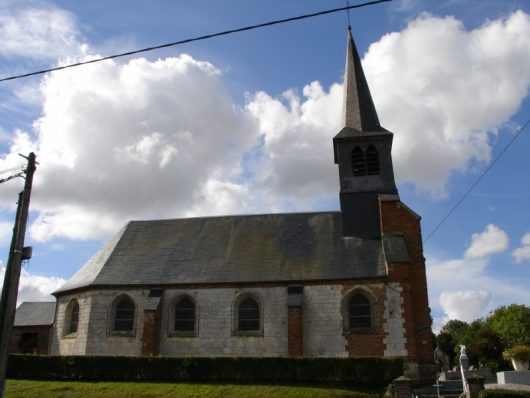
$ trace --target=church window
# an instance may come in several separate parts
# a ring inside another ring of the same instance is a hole
[[[350,329],[361,328],[368,328],[372,327],[372,311],[370,299],[361,293],[357,293],[352,296],[349,301],[348,310],[348,324]]]
[[[130,298],[126,297],[122,297],[116,302],[114,312],[114,321],[113,330],[117,332],[133,332],[135,313],[135,304]]]
[[[79,305],[77,301],[73,302],[73,306],[70,311],[69,334],[70,333],[76,333],[78,328],[79,312]]]
[[[79,320],[79,304],[76,299],[72,299],[68,304],[66,308],[65,314],[64,325],[64,336],[71,335],[77,333]]]
[[[351,157],[352,163],[352,168],[353,176],[362,176],[366,175],[365,159],[363,150],[360,147],[356,146],[352,151]]]
[[[186,296],[179,300],[175,307],[175,313],[174,330],[178,332],[193,332],[195,329],[195,320],[196,316],[195,303],[188,297]]]
[[[366,166],[367,174],[370,175],[375,175],[379,174],[380,171],[379,158],[377,150],[374,146],[371,145],[367,147],[366,154]]]
[[[238,309],[238,331],[243,332],[256,331],[260,331],[260,308],[258,302],[254,299],[250,297],[247,297],[240,302]]]

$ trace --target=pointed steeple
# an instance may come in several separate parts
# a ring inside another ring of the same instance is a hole
[[[344,237],[356,237],[368,239],[381,239],[381,233],[379,210],[379,195],[384,194],[397,195],[397,190],[394,178],[391,153],[393,134],[379,125],[379,121],[356,47],[349,28],[344,88],[343,121],[343,127],[333,140],[335,162],[338,166],[340,186],[340,202],[342,217],[342,232]]]
[[[361,135],[365,132],[375,132],[383,130],[380,126],[378,117],[362,67],[360,58],[351,33],[351,28],[348,28],[348,38],[347,53],[344,82],[343,106],[342,127],[350,128],[356,130],[356,132],[349,131],[353,135]]]

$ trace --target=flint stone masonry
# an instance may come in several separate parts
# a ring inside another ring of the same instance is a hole
[[[343,297],[343,285],[304,286],[303,310],[304,314],[303,321],[304,339],[303,343],[305,356],[324,356],[345,357],[349,356],[346,350],[346,340],[343,335],[343,318],[341,309],[341,305]]]
[[[86,355],[87,336],[92,295],[86,292],[75,295],[68,295],[60,297],[57,301],[56,312],[56,317],[52,334],[51,353],[62,355]],[[67,322],[69,321],[67,312],[67,308],[72,299],[77,299],[79,306],[79,311],[78,328],[76,334],[67,334],[68,327]]]
[[[403,290],[399,283],[394,282],[387,284],[386,294],[384,320],[383,328],[386,334],[386,335],[383,341],[385,345],[384,356],[407,356],[407,351],[405,347],[406,342],[404,322],[403,298],[402,298],[401,294]]]
[[[164,294],[164,303],[169,303],[162,309],[160,355],[191,356],[287,356],[287,287],[275,287],[273,288],[226,288],[167,290]],[[195,337],[171,336],[171,326],[168,321],[176,298],[184,294],[191,296],[197,304],[198,330]],[[253,296],[261,305],[263,324],[263,334],[258,336],[240,335],[235,330],[235,302],[241,294]]]
[[[160,312],[160,342],[158,354],[172,356],[288,356],[288,302],[287,287],[258,287],[246,288],[169,289],[164,292]],[[63,355],[125,355],[132,356],[141,355],[144,336],[145,309],[149,299],[149,289],[139,290],[98,290],[59,297],[57,321],[54,330],[52,353]],[[303,356],[348,357],[347,344],[344,334],[344,316],[342,307],[345,293],[352,287],[337,285],[305,285],[302,306]],[[242,295],[250,295],[259,300],[263,322],[261,333],[254,335],[240,335],[236,329],[236,300]],[[175,334],[172,330],[172,320],[171,313],[178,298],[185,294],[195,300],[197,312],[197,329],[194,334],[185,336]],[[133,299],[136,306],[134,329],[131,334],[121,335],[112,331],[112,303],[124,294]],[[74,297],[80,305],[78,333],[65,336],[67,306]]]
[[[141,355],[143,327],[143,305],[147,299],[148,290],[132,290],[128,291],[118,290],[95,290],[72,295],[62,296],[58,299],[56,321],[54,328],[52,346],[52,354],[65,355],[119,355],[132,356]],[[129,336],[113,335],[112,330],[112,321],[111,306],[114,300],[123,294],[126,294],[135,301],[136,306],[134,330]],[[77,333],[69,335],[64,333],[67,329],[67,306],[74,297],[79,302],[79,320]]]

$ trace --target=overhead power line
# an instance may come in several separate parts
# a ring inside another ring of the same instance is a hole
[[[9,77],[1,78],[0,82],[18,79],[46,73],[80,66],[132,55],[155,50],[179,45],[212,38],[256,29],[315,17],[367,6],[374,5],[380,3],[392,1],[393,0],[376,0],[359,4],[312,13],[263,23],[206,35],[196,37],[173,42],[122,53],[91,60],[52,68]]]
[[[515,141],[526,128],[530,123],[530,118],[526,122],[517,132],[491,163],[480,175],[470,187],[442,219],[430,233],[425,239],[424,242],[427,242],[437,231],[473,190],[483,178],[493,167],[502,156],[507,150]]]

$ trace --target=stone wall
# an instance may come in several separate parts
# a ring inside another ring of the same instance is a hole
[[[144,319],[143,321],[144,305],[148,297],[149,290],[99,290],[92,292],[92,296],[90,308],[90,321],[88,327],[88,333],[86,353],[92,355],[113,355],[140,356],[142,352],[142,346]],[[131,333],[117,333],[112,331],[113,325],[113,318],[111,308],[113,302],[124,294],[130,297],[135,303],[135,319],[133,329]]]
[[[165,290],[156,309],[157,319],[147,319],[155,314],[149,306],[149,289],[123,290],[95,290],[59,297],[52,353],[63,355],[132,355],[201,356],[308,356],[319,357],[376,356],[406,356],[402,297],[400,284],[381,281],[360,283],[346,283],[304,285],[300,307],[289,307],[287,286],[239,287],[212,287]],[[347,328],[347,303],[351,293],[360,289],[370,297],[373,304],[373,327],[368,330],[352,331]],[[253,296],[260,304],[262,324],[258,332],[245,334],[237,331],[237,299],[246,296]],[[134,330],[130,333],[117,333],[112,331],[112,303],[123,294],[128,295],[136,304]],[[196,331],[183,333],[174,331],[174,305],[185,294],[196,303]],[[80,307],[78,333],[66,336],[63,331],[68,320],[65,312],[72,299],[77,299]],[[291,337],[289,341],[289,308],[296,309],[296,314],[291,314]],[[144,324],[154,326],[144,334]],[[159,336],[152,336],[153,330],[157,330]]]
[[[384,356],[407,356],[405,332],[404,307],[403,298],[401,294],[403,290],[399,283],[392,282],[387,285],[385,303],[384,307],[385,309],[383,328],[386,334],[383,340],[384,346],[385,344]]]
[[[304,356],[322,356],[345,357],[349,356],[346,350],[346,341],[343,335],[343,317],[341,309],[341,305],[343,296],[343,285],[324,285],[308,286],[304,287],[303,308],[304,352]]]
[[[165,290],[164,295],[164,305],[162,309],[160,349],[160,355],[193,356],[287,356],[287,287],[272,287],[270,288],[240,288],[183,289]],[[175,299],[184,294],[193,298],[197,304],[198,328],[196,335],[191,337],[171,335],[170,312]],[[259,301],[261,307],[263,323],[260,335],[240,335],[236,332],[234,311],[236,299],[241,295],[250,295]]]
[[[58,355],[84,355],[86,352],[86,345],[88,333],[88,329],[92,292],[83,292],[78,294],[62,296],[57,299],[57,304],[56,308],[55,321],[52,332],[51,354]],[[67,311],[68,306],[74,298],[79,303],[79,317],[77,333],[71,334],[67,334],[67,325],[69,318]]]

